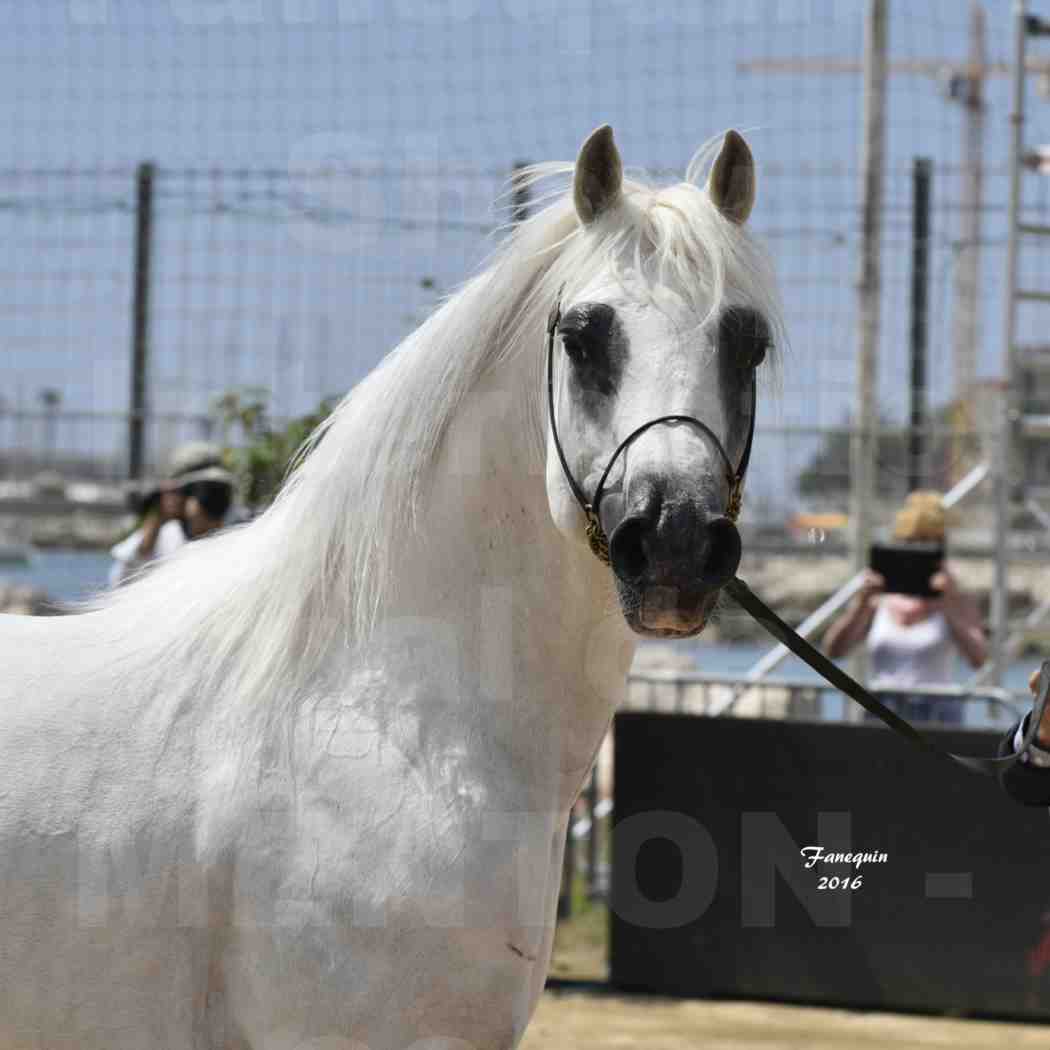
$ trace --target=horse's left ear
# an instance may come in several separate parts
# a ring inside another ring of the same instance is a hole
[[[742,225],[751,214],[756,194],[756,177],[753,156],[746,142],[741,135],[734,130],[729,130],[725,135],[721,149],[714,163],[708,180],[707,189],[711,200],[728,219]]]
[[[609,125],[602,125],[590,134],[582,146],[575,165],[574,186],[574,202],[576,211],[583,225],[591,223],[603,212],[618,202],[622,193],[623,169],[619,152],[614,141],[612,129]]]

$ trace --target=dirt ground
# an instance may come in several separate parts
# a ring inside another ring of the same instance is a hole
[[[1050,1050],[1050,1025],[1005,1023],[974,1020],[782,1005],[769,1003],[661,999],[653,997],[623,997],[600,993],[548,991],[542,998],[520,1050],[694,1050],[950,1050]],[[571,919],[558,922],[550,976],[601,983],[608,978],[608,914],[604,903],[588,901],[582,880],[576,881]]]
[[[744,1002],[681,1001],[548,992],[543,996],[520,1050],[623,1050],[636,1047],[648,1050],[933,1050],[938,1047],[960,1050],[1049,1050],[1050,1026],[921,1017]]]

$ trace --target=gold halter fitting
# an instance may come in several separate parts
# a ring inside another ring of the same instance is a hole
[[[588,507],[585,511],[587,517],[586,534],[591,550],[602,563],[610,565],[610,553],[609,542],[604,530],[593,508]]]

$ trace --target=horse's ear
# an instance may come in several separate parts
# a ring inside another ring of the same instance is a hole
[[[725,135],[721,149],[712,167],[707,186],[709,197],[723,214],[732,221],[739,224],[745,223],[752,210],[756,194],[756,178],[754,160],[748,145],[741,135],[734,130],[729,130]]]
[[[581,147],[576,163],[574,181],[574,202],[576,211],[583,225],[591,223],[602,213],[619,201],[622,191],[623,171],[622,162],[609,125],[602,125],[590,134]]]

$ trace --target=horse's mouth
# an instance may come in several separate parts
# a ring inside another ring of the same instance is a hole
[[[709,589],[662,587],[653,586],[637,589],[619,582],[618,589],[623,613],[628,626],[639,635],[658,638],[689,638],[700,634],[706,626],[719,594],[719,588]]]
[[[632,624],[632,629],[643,637],[675,640],[680,639],[685,639],[699,635],[706,625],[706,620],[695,628],[686,630],[679,630],[671,628],[657,628],[637,627]]]

